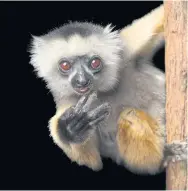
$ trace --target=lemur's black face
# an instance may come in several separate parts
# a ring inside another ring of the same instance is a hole
[[[87,93],[88,92],[92,90],[94,85],[94,75],[102,70],[103,66],[102,60],[99,56],[95,55],[91,56],[77,56],[69,58],[64,58],[59,61],[58,66],[58,67],[60,71],[63,76],[67,76],[69,82],[76,93],[81,94]]]

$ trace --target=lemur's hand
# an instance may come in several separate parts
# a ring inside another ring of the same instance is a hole
[[[91,93],[93,94],[82,96],[76,105],[69,108],[62,114],[58,122],[59,129],[60,133],[60,136],[65,140],[70,143],[81,143],[88,139],[92,134],[95,130],[98,124],[109,116],[110,110],[110,106],[107,102],[90,111],[90,107],[93,102],[97,99],[97,97],[96,93]]]

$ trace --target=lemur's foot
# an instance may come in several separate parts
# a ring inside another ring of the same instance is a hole
[[[187,137],[185,141],[175,141],[171,143],[166,145],[165,152],[166,158],[163,165],[164,165],[165,168],[169,163],[169,162],[173,161],[172,162],[182,161],[186,161],[188,157],[187,158],[188,150],[188,139]]]
[[[63,113],[58,122],[60,134],[63,138],[65,140],[72,143],[82,143],[89,138],[89,137],[94,131],[99,123],[104,120],[109,116],[110,110],[110,105],[107,103],[105,103],[92,110],[90,110],[91,105],[97,98],[97,97],[96,93],[90,93],[92,94],[82,96],[76,105],[69,108]]]

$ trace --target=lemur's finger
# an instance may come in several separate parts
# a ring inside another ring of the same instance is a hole
[[[76,125],[75,125],[73,129],[74,129],[75,133],[79,133],[77,132],[84,130],[82,131],[87,130],[89,124],[90,126],[93,125],[94,125],[98,123],[99,121],[100,123],[102,119],[103,120],[107,117],[108,113],[106,112],[105,114],[105,111],[102,115],[97,118],[93,118],[92,116],[92,118],[88,117],[87,113]]]
[[[75,107],[75,113],[77,113],[81,112],[82,109],[86,102],[88,98],[88,95],[84,95],[84,97],[83,95],[77,103]]]
[[[93,93],[87,96],[85,96],[81,99],[80,100],[76,107],[74,108],[75,110],[74,118],[72,120],[70,124],[71,126],[75,126],[78,122],[79,121],[84,117],[86,116],[86,112],[88,112],[92,103],[97,99],[97,94],[95,93]]]
[[[60,121],[64,121],[68,122],[72,120],[74,117],[74,109],[75,108],[71,107],[69,108],[61,115],[60,120]]]
[[[94,120],[89,123],[89,126],[94,126],[98,124],[103,121],[106,117],[108,115],[105,114],[103,115],[98,118]]]
[[[82,113],[82,115],[80,119],[78,120],[76,124],[75,123],[73,129],[76,133],[77,132],[82,128],[88,124],[89,120],[88,115],[87,117],[87,113]]]
[[[84,113],[85,112],[88,112],[92,103],[97,99],[97,95],[96,92],[92,92],[94,93],[90,94],[85,104],[82,109]]]
[[[91,111],[88,113],[88,117],[93,120],[94,120],[104,114],[109,115],[111,108],[109,103],[105,103],[99,106],[95,109]]]
[[[74,113],[74,119],[73,117],[69,124],[73,130],[74,128],[75,130],[75,127],[82,118],[83,118],[84,114],[81,110],[80,112],[76,113]]]

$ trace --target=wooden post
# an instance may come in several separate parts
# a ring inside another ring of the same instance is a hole
[[[167,138],[167,142],[170,143],[174,140],[185,140],[185,138],[188,134],[187,115],[187,98],[188,58],[188,1],[175,0],[177,1],[164,1],[164,11],[165,21],[164,19],[165,37],[166,42],[165,49],[165,56],[166,78],[166,91],[167,95],[166,102],[166,118]],[[187,183],[187,166],[186,162],[177,162],[175,163],[170,163],[167,168],[166,189],[169,190],[188,190]]]

